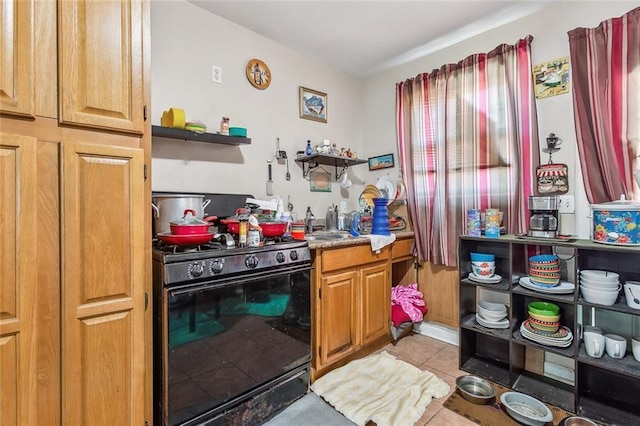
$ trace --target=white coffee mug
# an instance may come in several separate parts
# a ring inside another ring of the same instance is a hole
[[[583,338],[583,333],[589,331],[595,332],[604,335],[604,331],[600,328],[595,326],[589,325],[583,325],[579,324],[579,332],[580,338]]]
[[[640,336],[634,336],[631,341],[632,345],[632,350],[633,356],[636,361],[640,362]]]
[[[595,358],[601,358],[605,350],[605,336],[597,332],[593,331],[584,331],[583,336],[583,345],[588,356]]]
[[[605,334],[605,345],[607,354],[612,358],[616,359],[620,359],[624,357],[626,353],[627,341],[624,337],[618,335],[612,334]]]

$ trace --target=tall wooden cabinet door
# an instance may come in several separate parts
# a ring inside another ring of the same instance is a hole
[[[78,1],[59,1],[59,77],[60,122],[94,128],[114,129],[139,134],[144,132],[144,117],[143,26],[143,0],[116,0],[104,1],[76,0]]]
[[[361,270],[361,295],[362,317],[362,344],[365,345],[380,337],[390,333],[390,317],[391,301],[390,272],[387,264],[380,264],[375,266],[363,267]]]
[[[37,385],[37,373],[33,367],[35,365],[36,349],[32,347],[35,330],[31,323],[37,288],[35,263],[36,211],[33,204],[36,197],[36,177],[33,166],[36,162],[36,139],[31,137],[0,134],[0,425],[11,425],[34,424],[35,417],[29,417],[39,408],[29,404]]]
[[[62,305],[62,389],[63,404],[62,425],[145,425],[145,296],[145,216],[148,212],[148,206],[144,204],[143,149],[76,143],[64,141],[63,145],[62,184],[63,231],[62,252],[63,274]]]
[[[355,351],[360,344],[356,331],[358,310],[355,303],[358,277],[358,271],[349,271],[341,273],[322,276],[320,300],[321,321],[319,357],[321,365],[329,364]]]
[[[35,1],[23,0],[0,0],[0,12],[2,24],[0,31],[0,111],[7,114],[30,117],[35,117],[35,87],[34,54],[35,50],[34,11]]]

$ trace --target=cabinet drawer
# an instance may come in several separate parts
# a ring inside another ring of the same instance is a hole
[[[389,260],[390,252],[389,246],[385,247],[378,253],[372,252],[370,244],[362,245],[344,248],[340,248],[331,250],[323,250],[321,256],[322,256],[321,271],[326,272],[365,264],[375,262]]]
[[[412,257],[411,249],[414,241],[412,238],[404,239],[395,241],[392,245],[391,254],[393,260],[399,259],[407,257]]]

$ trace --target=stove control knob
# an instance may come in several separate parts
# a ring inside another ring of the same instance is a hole
[[[188,274],[189,278],[196,278],[201,276],[204,271],[204,269],[203,265],[198,263],[193,263],[195,264],[190,264],[188,267]]]
[[[217,259],[213,261],[212,260],[210,267],[212,274],[217,274],[222,272],[224,264],[223,261]]]
[[[245,264],[247,268],[251,269],[255,269],[258,265],[258,260],[255,255],[249,255],[245,260]]]
[[[286,261],[286,257],[285,256],[282,252],[278,252],[276,255],[276,260],[278,263],[282,263]]]
[[[290,253],[290,257],[292,261],[294,261],[298,260],[298,255],[297,251],[293,250]]]

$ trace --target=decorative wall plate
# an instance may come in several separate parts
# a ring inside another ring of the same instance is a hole
[[[246,67],[246,75],[248,80],[255,88],[263,90],[270,86],[271,80],[271,73],[269,68],[263,61],[259,59],[254,58],[249,60]]]

